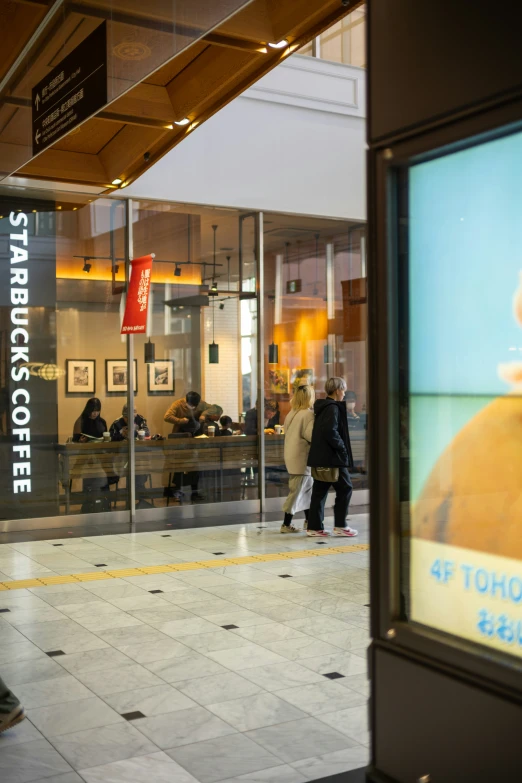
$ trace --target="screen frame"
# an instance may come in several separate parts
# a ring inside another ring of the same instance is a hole
[[[408,314],[407,281],[408,228],[401,219],[405,206],[400,200],[401,179],[410,166],[522,131],[522,97],[457,119],[450,123],[441,124],[416,137],[400,137],[369,153],[369,172],[368,213],[376,218],[369,228],[369,356],[371,421],[369,430],[371,521],[371,579],[372,635],[376,643],[408,650],[413,656],[438,661],[440,665],[456,669],[484,687],[485,681],[511,698],[522,699],[522,659],[427,627],[401,620],[401,516],[401,481],[404,471],[401,467],[400,440],[400,397],[407,390],[408,372],[404,365],[406,341],[401,345],[401,330],[407,329],[403,314]]]

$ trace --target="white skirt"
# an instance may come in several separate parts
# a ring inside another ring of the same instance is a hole
[[[289,480],[289,494],[283,506],[284,513],[295,514],[301,511],[308,510],[310,506],[313,483],[312,477],[307,475],[290,475]]]

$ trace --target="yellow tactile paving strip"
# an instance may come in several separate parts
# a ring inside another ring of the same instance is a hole
[[[0,582],[0,591],[13,590],[53,585],[78,583],[137,576],[216,568],[260,562],[283,561],[294,559],[358,552],[368,550],[369,544],[359,544],[335,547],[329,547],[324,549],[296,551],[281,553],[272,553],[240,557],[209,560],[186,563],[181,563],[92,572]]]

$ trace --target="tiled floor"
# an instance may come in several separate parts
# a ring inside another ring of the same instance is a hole
[[[365,766],[368,759],[366,652],[368,641],[368,551],[216,568],[0,592],[0,674],[24,703],[29,719],[0,738],[1,783],[195,783],[245,781],[298,783]],[[339,545],[339,538],[318,542],[302,535],[280,536],[278,522],[249,524],[0,545],[0,581],[170,563],[179,563],[274,552],[295,552]],[[353,515],[350,523],[361,531],[356,543],[368,542],[368,516]]]

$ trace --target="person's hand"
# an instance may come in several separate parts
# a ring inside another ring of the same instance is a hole
[[[124,438],[128,438],[128,426],[126,426],[121,429],[121,433]]]
[[[85,443],[89,440],[83,435],[81,435],[79,441],[79,442],[84,443]]]
[[[206,415],[202,415],[199,417],[199,421],[202,422],[204,422],[206,417],[204,416]]]
[[[185,417],[180,420],[182,424],[190,422],[189,421],[189,419]]]

